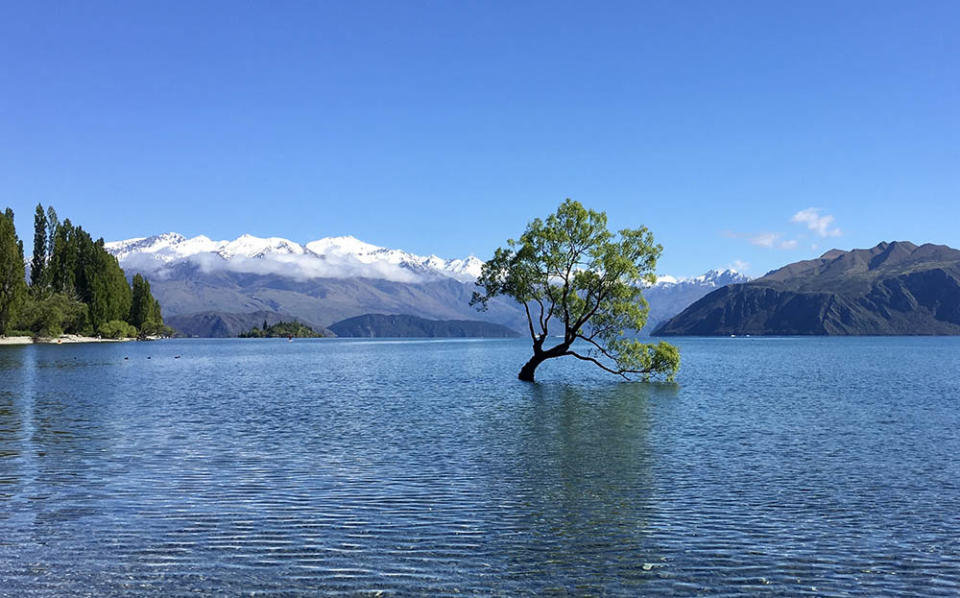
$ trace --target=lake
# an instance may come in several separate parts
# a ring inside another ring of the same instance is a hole
[[[556,360],[541,366],[534,386],[515,380],[530,348],[521,340],[189,340],[97,345],[0,347],[0,596],[35,596],[596,595],[957,596],[960,590],[960,338],[677,338],[683,362],[677,384],[626,383],[574,359]]]

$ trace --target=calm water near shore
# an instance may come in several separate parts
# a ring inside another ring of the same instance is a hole
[[[536,386],[514,380],[530,348],[523,341],[188,340],[102,345],[0,347],[0,596],[407,595],[878,595],[957,596],[960,592],[960,338],[679,338],[683,362],[677,385],[625,383],[573,360],[543,365]]]

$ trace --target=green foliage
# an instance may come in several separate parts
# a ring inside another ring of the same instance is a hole
[[[152,297],[150,291],[149,283],[138,273],[133,277],[132,286],[132,299],[130,312],[128,322],[140,329],[148,319],[152,306]]]
[[[309,327],[299,322],[280,322],[271,326],[266,326],[266,321],[264,321],[264,328],[254,328],[248,332],[239,334],[237,338],[278,338],[282,337],[307,338],[314,338],[323,337],[324,334],[316,331]]]
[[[58,226],[53,237],[53,250],[50,255],[48,266],[48,276],[53,291],[71,293],[76,291],[76,274],[79,248],[75,230],[70,220],[66,219],[63,223]]]
[[[170,336],[174,331],[163,324],[161,309],[159,302],[152,296],[149,282],[139,274],[136,274],[133,279],[132,301],[129,317],[127,321],[138,328],[140,332],[140,337],[159,335],[160,336]]]
[[[638,375],[645,379],[655,375],[671,380],[679,366],[679,352],[668,343],[649,344],[624,336],[630,331],[639,331],[646,322],[648,307],[642,295],[642,287],[656,282],[655,267],[662,250],[646,227],[619,230],[616,234],[607,231],[606,213],[585,209],[580,203],[567,199],[553,215],[530,222],[519,240],[508,239],[507,248],[497,248],[493,258],[484,264],[471,303],[485,309],[489,300],[500,295],[512,297],[524,306],[535,355],[520,373],[521,379],[532,380],[537,365],[546,359],[568,356],[591,362],[605,370],[629,379],[629,375]],[[552,322],[563,327],[563,340],[553,347],[543,348]],[[570,349],[578,341],[589,348],[587,353]]]
[[[105,250],[102,238],[96,241],[80,227],[74,227],[67,218],[57,229],[54,236],[54,250],[48,262],[48,278],[53,291],[75,295],[88,306],[89,323],[93,329],[98,329],[105,322],[129,318],[132,299],[132,291],[117,260]]]
[[[94,241],[90,234],[67,219],[60,223],[55,209],[37,205],[34,221],[34,252],[31,264],[31,297],[18,321],[36,334],[50,336],[65,332],[91,334],[109,324],[112,333],[118,329],[114,322],[122,321],[137,328],[131,335],[129,328],[122,330],[128,336],[169,335],[173,331],[164,325],[160,305],[150,292],[149,283],[139,275],[135,277],[133,290],[116,258],[107,252],[102,238]],[[11,256],[22,253],[22,243],[18,243],[12,221],[12,213],[8,208],[0,223],[0,277],[7,274],[10,281],[20,280],[21,286],[10,282],[6,295],[0,280],[0,332],[9,325],[22,301],[24,270],[22,257],[18,261]]]
[[[6,334],[26,296],[25,270],[22,255],[22,245],[17,236],[13,219],[13,212],[8,208],[0,218],[0,334]]]
[[[31,331],[31,335],[46,337],[55,337],[65,333],[74,333],[78,334],[84,332],[87,320],[87,306],[76,298],[63,293],[51,293],[47,294],[28,296],[22,309],[18,321],[20,327]]]
[[[47,219],[44,211],[42,205],[38,204],[36,208],[34,227],[34,245],[30,277],[32,287],[37,290],[42,289],[45,285],[45,281],[44,277],[47,258]]]
[[[131,289],[116,258],[108,253],[103,247],[103,240],[93,241],[89,234],[77,227],[76,235],[78,246],[78,258],[75,276],[77,296],[88,305],[90,323],[95,329],[99,329],[100,325],[111,320],[125,320],[129,316],[132,299]]]
[[[139,334],[136,327],[122,320],[110,320],[100,325],[97,329],[98,333],[104,337],[113,339],[134,338]]]

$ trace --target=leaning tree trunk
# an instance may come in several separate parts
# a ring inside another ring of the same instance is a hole
[[[572,341],[567,341],[562,343],[547,350],[541,350],[543,339],[534,344],[534,354],[528,362],[523,366],[518,375],[519,380],[529,382],[534,382],[534,373],[539,365],[548,359],[558,357],[565,355]]]
[[[521,369],[518,375],[519,380],[527,382],[534,382],[534,375],[536,368],[547,358],[544,354],[540,353],[534,355]]]

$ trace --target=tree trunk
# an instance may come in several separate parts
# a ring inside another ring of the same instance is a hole
[[[564,355],[572,342],[564,342],[545,351],[541,349],[543,342],[543,337],[539,341],[534,343],[534,354],[531,358],[522,368],[519,373],[518,378],[523,381],[530,382],[534,382],[534,373],[537,367],[546,360]]]
[[[536,368],[547,358],[539,354],[535,354],[522,368],[519,373],[518,378],[519,380],[527,382],[534,382],[534,375]]]

